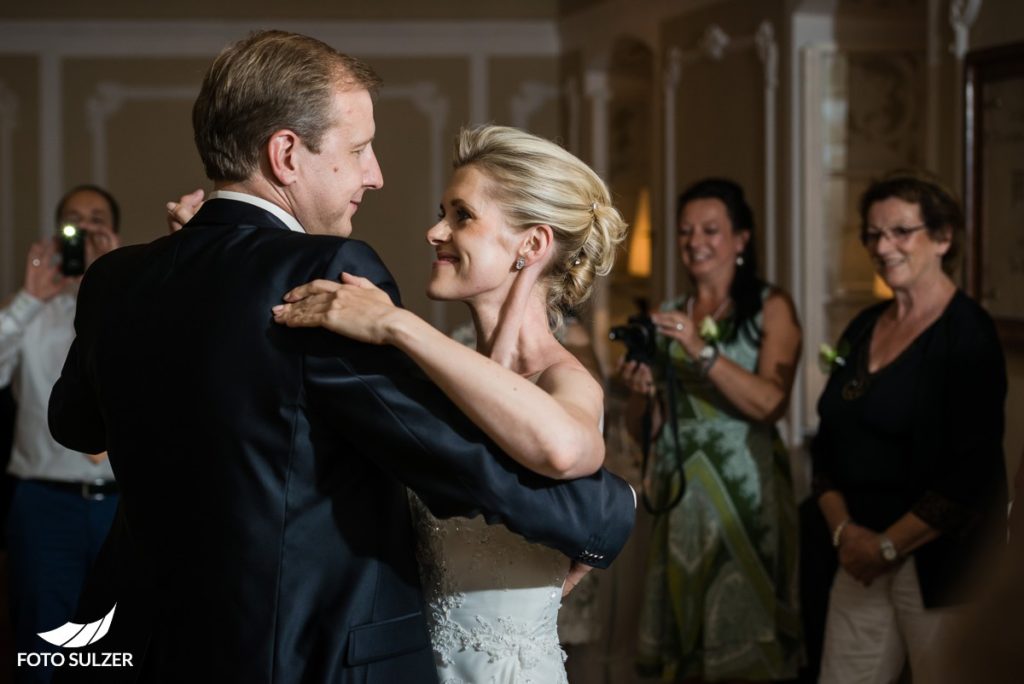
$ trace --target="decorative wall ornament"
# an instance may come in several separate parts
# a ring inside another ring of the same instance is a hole
[[[665,121],[663,135],[663,143],[666,154],[664,173],[664,213],[666,225],[666,235],[662,250],[664,261],[665,285],[666,290],[665,299],[669,300],[674,296],[676,263],[678,257],[677,250],[669,244],[668,235],[675,236],[675,208],[677,188],[675,156],[676,144],[676,128],[674,124],[676,117],[676,93],[681,79],[683,62],[683,52],[675,47],[666,54],[663,70],[663,99],[665,111]]]
[[[108,186],[108,140],[107,127],[108,119],[122,108],[127,102],[193,101],[198,91],[198,86],[133,86],[111,81],[104,81],[97,84],[96,92],[88,98],[85,105],[88,126],[92,140],[92,182],[103,187]]]
[[[593,137],[591,143],[591,165],[595,172],[603,178],[607,178],[608,166],[608,108],[611,97],[611,90],[607,71],[589,70],[585,73],[584,90],[591,107],[591,129]]]
[[[683,52],[677,48],[673,48],[666,54],[665,66],[663,71],[664,75],[664,84],[665,88],[675,90],[681,78],[683,61]]]
[[[431,134],[430,143],[430,169],[431,197],[435,199],[443,195],[445,179],[446,162],[444,132],[450,109],[449,98],[439,93],[437,83],[426,81],[419,81],[406,86],[384,86],[380,91],[379,100],[409,100],[419,112],[429,120]]]
[[[963,60],[968,50],[969,31],[976,19],[983,0],[951,0],[949,11],[949,20],[954,32],[954,41],[949,50],[956,56],[957,60]]]
[[[758,55],[764,67],[766,85],[775,88],[778,84],[778,49],[773,27],[770,22],[764,21],[759,26],[755,34],[754,40]]]
[[[849,9],[855,9],[872,12],[882,9],[896,9],[913,8],[920,5],[924,0],[839,0],[840,12]]]
[[[707,28],[699,43],[700,48],[706,56],[714,60],[719,61],[723,58],[730,43],[730,38],[719,26],[713,24]]]
[[[156,101],[179,100],[191,101],[196,97],[197,87],[137,87],[109,81],[98,83],[96,91],[86,102],[86,111],[88,124],[92,137],[93,161],[92,180],[103,187],[107,184],[107,120],[127,103],[133,101]],[[431,139],[432,189],[436,198],[442,194],[444,181],[443,134],[450,106],[448,99],[438,94],[436,82],[420,82],[404,87],[384,86],[379,95],[381,100],[398,99],[410,99],[415,107],[430,120],[432,135]]]
[[[568,128],[568,150],[574,154],[580,157],[581,147],[581,101],[579,83],[575,78],[568,78],[563,85],[562,91],[565,99]]]
[[[532,80],[522,82],[518,91],[511,97],[510,104],[512,126],[529,130],[529,119],[544,106],[550,102],[558,99],[562,91],[555,85],[545,82]]]
[[[39,179],[38,216],[43,217],[50,215],[63,193],[64,175],[64,164],[63,93],[62,89],[63,67],[60,56],[52,52],[45,52],[40,56],[39,77]],[[39,237],[44,238],[50,234],[51,230],[46,221],[39,221]],[[0,38],[0,45],[9,45]]]
[[[444,194],[445,176],[448,168],[444,133],[451,106],[449,98],[440,93],[436,82],[419,81],[403,86],[383,86],[378,97],[379,101],[398,100],[407,100],[428,119],[430,130],[430,155],[428,176],[430,180],[431,201],[437,201]],[[446,330],[445,309],[445,302],[431,301],[431,315],[433,326],[441,330]]]
[[[484,54],[477,53],[470,56],[470,124],[479,125],[486,123],[489,119],[488,108],[488,97],[490,89],[490,75],[488,57]]]
[[[925,67],[919,52],[877,52],[873,53],[850,53],[847,57],[849,91],[847,97],[846,133],[849,137],[847,145],[850,166],[854,168],[896,168],[908,165],[919,165],[923,157],[922,115],[921,106],[925,99],[924,87]]]
[[[225,45],[256,28],[252,19],[225,20],[94,20],[0,21],[0,55],[28,55],[39,59],[39,147],[39,192],[34,201],[41,216],[48,216],[61,195],[65,178],[64,66],[67,61],[85,58],[120,59],[154,58],[163,59],[197,58],[211,61]],[[372,61],[378,58],[465,58],[470,62],[470,116],[481,122],[488,120],[488,61],[495,57],[558,57],[562,46],[558,26],[555,20],[498,21],[494,20],[326,21],[298,20],[280,22],[277,27],[312,36]],[[99,144],[93,139],[94,149],[107,149],[102,135],[108,129],[94,126],[90,135],[101,134]],[[104,176],[105,163],[102,158],[92,166]],[[101,121],[105,104],[101,101],[95,116]],[[44,224],[40,226],[40,237],[49,234],[50,227]],[[0,284],[8,277],[9,270],[0,273]]]
[[[196,97],[197,87],[138,87],[110,81],[98,83],[95,93],[86,102],[87,121],[92,139],[92,182],[105,187],[108,183],[108,119],[127,103],[135,101],[161,101],[178,100],[191,101]],[[380,101],[405,99],[410,100],[417,110],[427,117],[430,127],[430,165],[429,174],[432,199],[441,197],[444,187],[446,163],[444,148],[444,131],[450,108],[450,103],[447,97],[440,95],[436,83],[423,81],[406,86],[384,86],[379,93]],[[435,326],[443,329],[444,305],[438,301],[431,305]]]
[[[0,283],[0,297],[5,297],[15,290],[14,277],[17,267],[14,245],[14,190],[13,133],[17,126],[18,97],[0,80],[0,252],[3,256],[0,271],[3,277]]]
[[[764,111],[763,126],[765,167],[764,172],[765,271],[766,276],[771,282],[775,281],[777,273],[777,198],[775,166],[777,153],[776,146],[776,121],[778,78],[778,46],[775,39],[773,24],[764,20],[759,26],[754,37],[754,44],[763,67],[764,85]]]
[[[609,106],[612,94],[608,70],[592,68],[586,71],[584,77],[584,92],[590,103],[590,124],[591,136],[590,165],[596,174],[607,181],[609,170]],[[591,311],[591,336],[599,364],[607,368],[609,357],[609,346],[606,332],[609,328],[608,278],[600,278],[595,283]]]
[[[778,48],[772,24],[765,19],[759,26],[754,35],[735,39],[730,37],[717,25],[709,26],[695,47],[685,51],[675,46],[666,52],[663,63],[665,115],[664,146],[666,151],[664,175],[664,209],[667,222],[675,221],[676,181],[676,96],[685,66],[707,59],[719,61],[728,53],[754,48],[763,67],[764,77],[764,175],[765,275],[770,282],[776,278],[776,147],[775,116],[778,81]],[[674,227],[664,230],[665,299],[675,296],[676,253]]]

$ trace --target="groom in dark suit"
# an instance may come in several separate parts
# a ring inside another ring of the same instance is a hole
[[[365,191],[382,187],[382,177],[373,149],[372,98],[379,80],[366,65],[306,36],[264,31],[224,50],[205,77],[193,114],[196,143],[216,192],[182,231],[145,245],[122,248],[94,264],[81,287],[76,324],[77,336],[50,402],[50,428],[61,443],[89,454],[107,449],[123,493],[120,514],[77,619],[97,620],[118,603],[110,631],[91,650],[132,653],[132,667],[57,668],[66,680],[173,682],[435,682],[436,676],[425,627],[405,487],[410,486],[438,516],[479,515],[589,565],[605,567],[624,544],[633,524],[634,498],[627,484],[603,471],[590,478],[557,483],[532,474],[508,459],[394,348],[363,345],[321,330],[289,329],[272,323],[271,308],[287,290],[316,278],[337,278],[342,271],[369,278],[398,301],[391,275],[367,244],[346,238]]]

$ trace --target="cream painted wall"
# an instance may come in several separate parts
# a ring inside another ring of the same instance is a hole
[[[405,305],[421,315],[435,318],[435,323],[446,329],[448,319],[447,306],[437,311],[425,296],[425,287],[431,266],[431,252],[425,240],[425,231],[436,220],[441,191],[448,175],[451,142],[460,124],[469,118],[469,103],[465,85],[468,81],[469,65],[464,58],[428,58],[414,61],[386,58],[372,61],[385,81],[385,87],[375,106],[378,131],[375,143],[385,180],[383,189],[369,194],[356,218],[354,236],[367,241],[375,247],[394,274],[401,288]],[[413,94],[416,88],[426,88],[427,96]]]
[[[135,0],[105,0],[100,3],[84,3],[77,0],[48,0],[44,3],[7,2],[0,6],[0,19],[164,19],[231,19],[249,17],[271,20],[293,20],[305,18],[332,19],[403,19],[552,19],[557,15],[560,3],[556,0],[517,0],[513,2],[481,2],[477,0],[435,0],[431,2],[420,0],[339,0],[332,2],[317,0],[293,0],[285,4],[274,0],[221,0],[215,3],[204,0],[178,0],[172,3],[142,2]]]
[[[694,181],[707,176],[725,176],[741,183],[754,212],[758,231],[759,269],[762,274],[766,273],[764,227],[766,219],[764,101],[765,69],[752,42],[746,49],[728,49],[719,60],[704,57],[683,65],[676,98],[676,194]],[[762,21],[769,20],[776,28],[783,24],[780,2],[748,2],[733,0],[698,9],[662,24],[662,32],[664,43],[688,52],[699,45],[709,26],[717,26],[734,42],[753,37]],[[677,289],[684,286],[685,281],[680,273],[676,279]],[[780,207],[783,192],[778,191],[775,205]],[[782,147],[775,128],[777,146]]]
[[[13,291],[23,282],[26,256],[30,243],[38,238],[41,229],[49,229],[52,221],[49,215],[40,216],[34,199],[38,193],[38,120],[34,113],[38,108],[38,59],[29,55],[0,55],[0,301]]]
[[[762,71],[755,50],[729,52],[719,61],[705,59],[683,66],[676,102],[678,116],[676,127],[677,192],[697,180],[710,175],[730,177],[742,185],[758,220],[764,215],[762,184],[763,177],[762,140],[763,103],[761,97]],[[677,18],[664,26],[667,42],[685,51],[697,45],[707,27],[715,23],[731,36],[752,35],[762,17],[758,9],[734,1],[729,7],[713,7]]]
[[[979,13],[970,31],[969,49],[979,49],[1017,42],[1024,40],[1024,4],[1016,0],[982,0]]]
[[[20,285],[28,242],[51,230],[49,217],[57,197],[72,184],[98,181],[107,186],[122,203],[125,243],[150,241],[165,232],[163,202],[195,187],[209,188],[193,145],[190,112],[203,73],[220,47],[246,33],[254,24],[224,24],[190,20],[174,24],[148,21],[133,24],[71,21],[23,24],[0,21],[0,161],[10,157],[10,173],[0,163],[0,195],[15,198],[0,215],[0,298],[9,295]],[[376,246],[400,283],[407,306],[444,329],[466,319],[463,306],[431,303],[423,294],[431,259],[423,234],[436,219],[436,209],[449,172],[452,142],[459,127],[471,120],[517,122],[543,135],[557,135],[559,106],[555,30],[552,22],[405,22],[364,24],[316,22],[288,26],[316,35],[366,58],[386,81],[376,105],[378,129],[377,147],[385,174],[385,189],[369,196],[356,220],[356,235]],[[15,101],[15,132],[8,152],[2,134],[8,118],[6,100]]]
[[[561,105],[561,94],[558,83],[558,63],[556,59],[544,58],[529,59],[525,58],[510,59],[497,58],[490,60],[491,87],[489,111],[489,121],[497,124],[524,127],[536,134],[552,140],[560,137],[559,120]]]
[[[353,0],[325,5],[308,0],[284,6],[260,0],[246,4],[246,15],[266,18],[247,22],[209,21],[231,16],[223,5],[184,0],[173,7],[116,0],[95,8],[68,0],[54,0],[42,6],[7,3],[0,8],[0,160],[9,159],[10,171],[0,164],[0,196],[13,198],[0,209],[0,297],[10,293],[22,277],[24,251],[40,230],[48,231],[54,188],[93,178],[99,165],[124,205],[126,238],[136,242],[161,234],[163,200],[203,182],[188,123],[189,95],[216,49],[254,26],[284,22],[326,35],[348,35],[344,47],[369,59],[386,78],[386,90],[377,106],[385,189],[370,196],[357,220],[357,233],[377,246],[394,270],[410,307],[446,328],[466,318],[460,307],[430,303],[421,293],[430,261],[421,235],[433,219],[439,192],[447,175],[450,141],[461,123],[472,121],[518,123],[524,112],[529,129],[560,138],[588,162],[603,142],[591,119],[594,102],[587,97],[587,73],[603,68],[602,51],[623,34],[644,40],[653,52],[651,145],[654,230],[672,228],[663,214],[661,120],[665,56],[671,47],[692,51],[709,25],[718,24],[733,40],[750,37],[764,18],[772,22],[778,42],[785,47],[791,11],[803,3],[763,0],[527,0],[519,3],[437,2]],[[730,51],[721,62],[705,60],[684,66],[677,95],[676,191],[699,176],[717,173],[734,177],[746,186],[761,227],[765,223],[763,70],[754,49]],[[943,90],[936,121],[936,166],[943,177],[957,178],[959,135],[955,114],[959,101],[948,45],[948,0],[936,0],[940,39],[934,73]],[[797,213],[785,200],[791,192],[784,170],[799,166],[790,137],[802,135],[783,123],[794,120],[787,94],[803,88],[783,62],[777,112],[779,255],[778,283],[786,285],[803,264],[792,263],[783,238]],[[972,48],[1024,39],[1023,5],[1018,0],[985,0],[971,35]],[[127,88],[127,99],[104,118],[106,139],[98,159],[87,104],[105,93],[105,81]],[[1011,355],[1010,418],[1024,409],[1024,357]],[[1008,458],[1015,459],[1024,445],[1024,426],[1011,421],[1007,441]],[[867,13],[893,6],[892,2],[860,0],[839,5]],[[659,255],[656,247],[653,291],[664,292]],[[345,29],[364,21],[376,40]],[[17,104],[12,118],[2,105],[4,92]],[[6,149],[2,132],[13,118],[14,132]],[[927,0],[904,2],[916,17]],[[58,25],[58,34],[37,38],[33,32]]]
[[[166,233],[164,202],[197,187],[210,188],[192,141],[191,106],[208,62],[204,59],[118,57],[67,59],[63,66],[62,101],[64,175],[60,187],[65,188],[84,182],[94,182],[109,188],[118,199],[122,210],[122,236],[125,244],[148,242]]]

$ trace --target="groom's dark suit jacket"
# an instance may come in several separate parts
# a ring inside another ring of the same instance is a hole
[[[526,471],[504,456],[397,349],[360,344],[319,329],[289,329],[273,323],[270,309],[291,288],[315,278],[335,279],[342,271],[367,277],[398,298],[393,279],[373,251],[361,241],[291,232],[272,214],[245,203],[217,198],[208,202],[182,231],[146,245],[121,248],[94,263],[81,285],[76,323],[77,336],[50,402],[51,431],[67,447],[90,453],[107,449],[122,490],[122,510],[76,617],[95,621],[117,603],[110,633],[91,648],[98,652],[132,652],[135,668],[62,668],[58,675],[68,680],[175,682],[434,682],[435,674],[427,638],[404,482],[440,516],[483,514],[489,520],[592,565],[605,566],[624,544],[633,523],[634,499],[627,484],[604,471],[579,481],[556,483]]]

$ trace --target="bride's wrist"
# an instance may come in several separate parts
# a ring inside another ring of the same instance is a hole
[[[395,346],[405,350],[409,342],[415,335],[416,323],[422,320],[407,310],[396,307],[385,315],[380,321],[382,337],[381,343]]]

